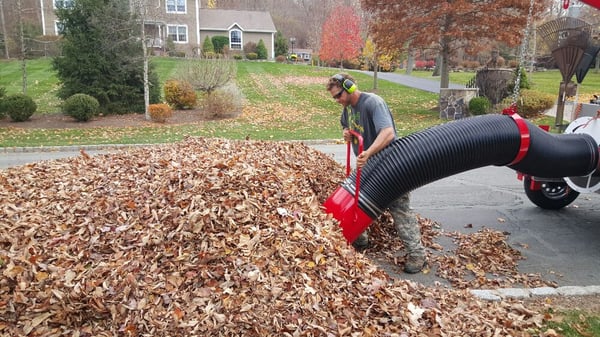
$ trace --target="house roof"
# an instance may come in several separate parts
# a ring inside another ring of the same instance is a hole
[[[200,30],[217,30],[227,31],[236,25],[243,31],[252,32],[270,32],[275,33],[276,29],[269,12],[232,10],[212,9],[199,9],[200,23]]]

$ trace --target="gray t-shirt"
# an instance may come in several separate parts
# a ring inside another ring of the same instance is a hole
[[[390,110],[385,101],[378,95],[370,93],[361,92],[356,106],[349,106],[343,109],[340,121],[343,128],[347,128],[359,132],[363,138],[364,150],[368,149],[373,143],[379,133],[383,128],[392,127],[395,135],[397,135],[394,121]],[[358,156],[358,143],[355,139],[353,143],[353,152]]]

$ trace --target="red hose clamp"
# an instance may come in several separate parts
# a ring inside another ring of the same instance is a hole
[[[517,155],[511,163],[507,164],[507,166],[513,165],[519,163],[526,155],[528,151],[530,144],[530,136],[529,129],[525,120],[521,116],[516,113],[516,106],[512,105],[510,108],[504,109],[502,113],[505,115],[509,115],[516,123],[520,133],[521,139],[519,151]]]

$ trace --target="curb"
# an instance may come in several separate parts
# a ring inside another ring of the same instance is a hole
[[[108,150],[155,146],[162,146],[176,143],[178,142],[172,143],[159,143],[137,144],[109,144],[87,145],[48,146],[28,147],[0,147],[0,153],[25,153],[48,152],[72,152],[82,150]],[[339,144],[343,144],[343,141],[335,139],[325,139],[321,140],[289,140],[284,142],[296,142],[303,143],[307,145]]]
[[[154,144],[116,144],[94,145],[80,145],[58,146],[50,146],[28,147],[4,147],[0,148],[0,153],[25,153],[48,152],[72,152],[82,150],[107,150],[139,147],[152,146],[165,145],[160,143]]]
[[[550,287],[528,288],[511,288],[489,289],[475,289],[469,290],[470,293],[481,300],[494,301],[500,301],[504,299],[523,299],[540,297],[559,296],[584,296],[600,294],[600,286],[595,285],[591,286],[566,286],[554,288]]]

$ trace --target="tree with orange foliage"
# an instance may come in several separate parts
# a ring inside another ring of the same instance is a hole
[[[499,43],[504,43],[508,46],[514,47],[520,45],[526,28],[530,4],[530,0],[425,0],[413,1],[377,0],[361,0],[363,9],[371,14],[370,32],[379,47],[390,51],[412,48],[435,49],[441,57],[441,77],[440,88],[449,87],[449,59],[457,50],[463,50],[467,53],[472,54],[494,47]],[[534,3],[532,20],[543,12],[549,0],[532,0]]]
[[[341,65],[344,61],[355,60],[360,55],[360,51],[363,45],[363,42],[360,35],[360,28],[361,20],[355,11],[353,7],[345,6],[339,6],[334,8],[329,16],[323,25],[319,55],[320,59],[324,61],[339,61]]]

